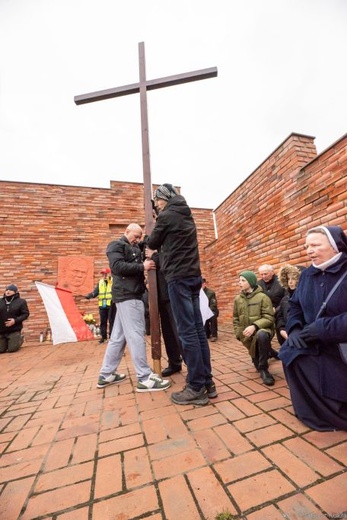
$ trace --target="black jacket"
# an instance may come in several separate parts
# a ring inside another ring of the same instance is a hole
[[[113,241],[108,245],[106,253],[108,257],[113,279],[112,292],[112,297],[113,301],[118,302],[134,299],[141,299],[145,290],[144,277],[144,268],[142,260],[142,254],[140,248],[136,245],[132,246],[124,235],[119,240]]]
[[[279,283],[277,275],[274,275],[272,279],[268,282],[266,282],[262,279],[257,281],[257,283],[263,290],[263,292],[269,296],[272,302],[274,308],[277,308],[280,303],[281,299],[285,296],[285,289]]]
[[[159,214],[154,228],[151,234],[148,238],[148,246],[152,249],[160,250],[161,254],[160,260],[162,269],[164,273],[166,281],[169,282],[175,279],[193,276],[201,276],[197,236],[195,223],[190,209],[183,196],[177,195],[169,200],[166,206]]]
[[[12,297],[4,297],[0,299],[0,334],[4,334],[13,332],[17,332],[22,330],[23,326],[22,322],[29,317],[29,311],[28,306],[26,300],[20,297],[19,293],[15,293]],[[11,318],[15,318],[15,324],[10,327],[5,327],[5,321]]]

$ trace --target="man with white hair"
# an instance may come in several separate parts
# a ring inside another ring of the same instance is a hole
[[[275,315],[280,303],[282,299],[285,295],[285,289],[280,284],[277,276],[274,271],[273,266],[268,264],[264,264],[259,267],[258,271],[260,278],[257,283],[262,289],[264,293],[268,295],[272,302],[273,308]],[[270,350],[269,357],[274,357],[272,358],[278,359],[278,353],[275,349],[271,348]],[[281,337],[279,331],[276,327],[276,334],[278,342],[281,343]]]

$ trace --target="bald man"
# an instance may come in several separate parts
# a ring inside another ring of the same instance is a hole
[[[112,293],[112,299],[116,304],[117,311],[111,335],[105,353],[97,387],[102,388],[111,384],[121,383],[126,378],[126,374],[120,374],[116,372],[124,354],[125,344],[129,348],[138,381],[136,391],[141,392],[148,392],[165,390],[171,386],[171,382],[163,379],[153,373],[147,362],[145,336],[145,317],[143,295],[145,290],[144,277],[145,272],[156,268],[154,261],[149,259],[142,261],[142,254],[138,245],[141,240],[143,233],[142,228],[137,224],[133,223],[128,225],[123,235],[117,240],[113,241],[108,245],[106,253],[108,257],[113,280]]]

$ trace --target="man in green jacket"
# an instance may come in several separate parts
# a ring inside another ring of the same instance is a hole
[[[207,286],[206,280],[204,277],[202,280],[202,288],[206,295],[208,299],[210,309],[213,313],[213,316],[206,321],[204,326],[207,337],[212,342],[217,341],[218,335],[218,323],[217,319],[219,315],[217,300],[215,292]]]
[[[255,273],[251,271],[242,271],[239,276],[239,285],[242,293],[236,297],[234,302],[233,319],[234,331],[237,339],[247,348],[249,353],[256,368],[260,373],[261,378],[264,384],[270,386],[274,385],[274,379],[268,370],[268,360],[271,349],[271,340],[274,334],[274,313],[272,303],[270,299],[257,284],[257,277]]]

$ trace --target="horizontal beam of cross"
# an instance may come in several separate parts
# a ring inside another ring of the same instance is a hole
[[[166,77],[152,80],[146,80],[145,85],[147,90],[152,90],[200,80],[215,77],[217,76],[217,67],[208,68],[200,70]],[[76,105],[79,105],[102,100],[138,93],[140,92],[141,83],[135,83],[133,84],[80,95],[74,97],[74,101]]]

